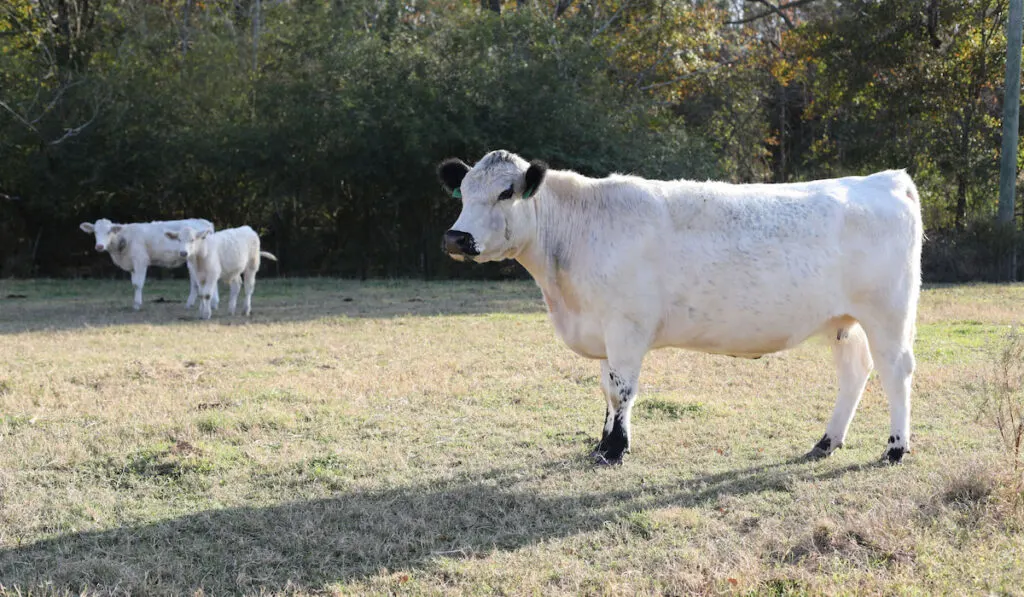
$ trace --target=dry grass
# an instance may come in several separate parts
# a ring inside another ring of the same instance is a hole
[[[1001,504],[996,482],[999,439],[976,415],[987,346],[1021,318],[1023,286],[973,286],[928,289],[922,299],[914,405],[914,453],[899,468],[875,465],[889,431],[887,405],[873,377],[845,448],[821,463],[798,460],[821,434],[834,402],[835,382],[827,349],[813,342],[791,352],[750,361],[667,350],[648,355],[634,424],[635,448],[622,468],[594,469],[584,457],[596,441],[603,412],[596,367],[559,344],[532,283],[359,283],[333,280],[259,281],[249,322],[219,313],[208,323],[183,315],[184,281],[153,281],[142,313],[130,311],[130,284],[121,282],[0,281],[0,581],[10,593],[181,594],[622,594],[1021,594],[1024,586],[1024,524]]]

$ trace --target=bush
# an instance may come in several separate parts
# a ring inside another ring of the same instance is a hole
[[[1017,264],[1012,280],[1021,279],[1024,274],[1024,234],[1001,227],[989,220],[977,220],[969,224],[962,233],[953,230],[927,232],[922,254],[922,270],[925,281],[940,283],[951,283],[973,281],[1007,281],[1012,263]]]

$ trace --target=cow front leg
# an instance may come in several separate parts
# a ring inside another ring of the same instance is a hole
[[[200,282],[199,299],[199,318],[206,320],[210,319],[212,314],[211,305],[211,299],[217,288],[217,279],[212,277]]]
[[[145,283],[147,267],[146,265],[134,264],[131,276],[134,292],[133,309],[137,311],[141,309],[142,303],[142,291]]]
[[[631,432],[630,425],[631,411],[638,393],[638,384],[642,354],[633,358],[623,359],[611,359],[602,362],[602,376],[601,383],[607,402],[607,412],[601,440],[593,454],[595,461],[602,465],[614,465],[622,463],[623,455],[629,451],[631,443]]]
[[[601,438],[595,450],[591,453],[591,457],[596,459],[599,463],[603,458],[605,453],[609,450],[608,439],[614,427],[615,414],[618,411],[619,401],[616,393],[609,391],[610,368],[607,360],[601,360],[601,385],[602,391],[606,399],[606,410]]]
[[[186,309],[191,309],[195,303],[196,298],[198,294],[199,288],[198,278],[191,262],[186,262],[189,278],[189,283],[190,291],[185,306]]]

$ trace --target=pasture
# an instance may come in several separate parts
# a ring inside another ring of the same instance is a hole
[[[985,379],[1004,333],[1024,315],[1024,285],[927,288],[919,316],[912,422],[913,451],[899,467],[878,465],[888,432],[888,405],[873,375],[844,448],[821,462],[800,459],[821,436],[835,400],[835,373],[827,346],[819,342],[753,361],[664,349],[647,357],[633,420],[634,446],[623,467],[594,467],[586,456],[598,439],[604,413],[596,363],[575,355],[558,341],[533,282],[426,283],[259,279],[251,319],[227,317],[225,300],[208,323],[184,311],[185,280],[152,280],[141,312],[132,312],[130,283],[117,281],[0,281],[0,594],[427,594],[464,595],[803,594],[1022,594],[1024,590],[1024,519],[995,481],[1006,462],[993,429],[978,417]]]

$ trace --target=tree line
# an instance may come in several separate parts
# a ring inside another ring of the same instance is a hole
[[[1013,234],[995,226],[1007,11],[1006,0],[789,0],[614,0],[422,1],[372,0],[10,0],[0,7],[0,276],[112,275],[113,267],[96,256],[77,223],[102,217],[125,222],[202,216],[222,227],[250,224],[280,259],[279,272],[294,275],[465,277],[523,275],[513,264],[471,268],[447,260],[439,250],[439,236],[458,214],[458,202],[442,194],[433,169],[451,155],[472,161],[496,147],[596,176],[615,171],[658,177],[777,183],[906,167],[920,187],[927,232],[925,278],[940,281],[996,278],[1016,245]]]

